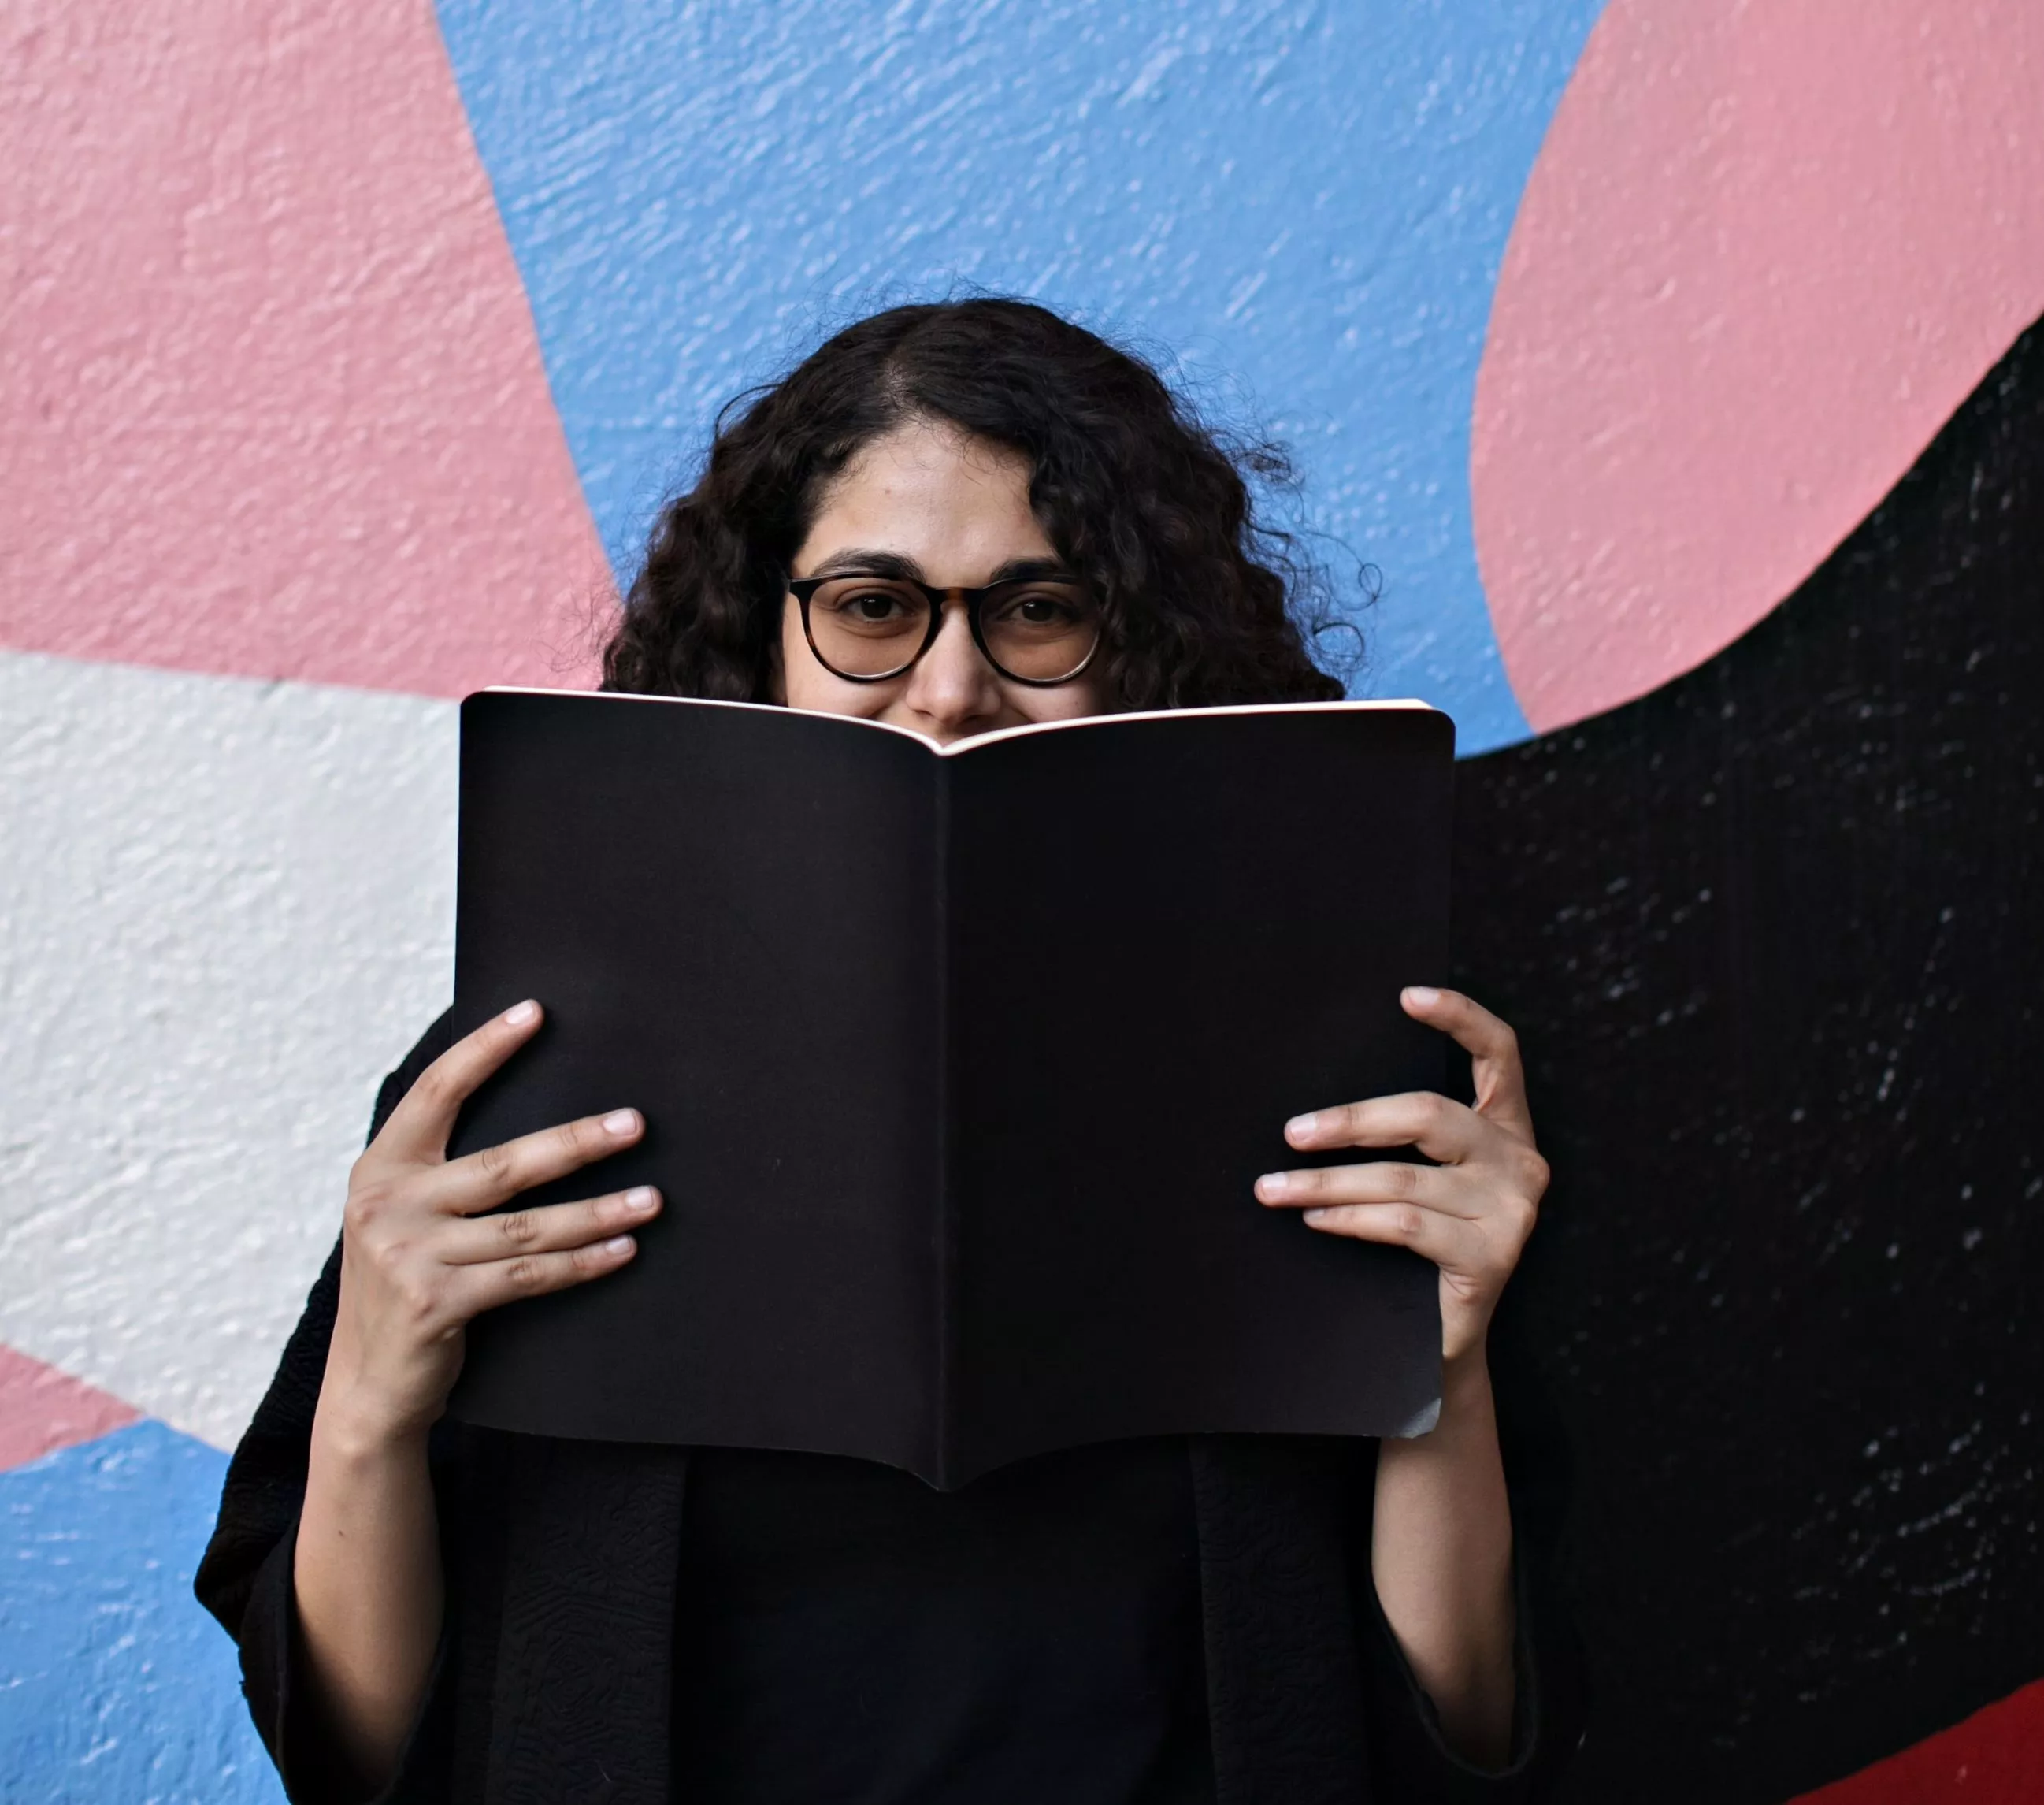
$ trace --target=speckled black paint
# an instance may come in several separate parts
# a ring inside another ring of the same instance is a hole
[[[1619,712],[1462,767],[1457,911],[1462,980],[1520,1028],[1554,1185],[1512,1306],[1556,1386],[1577,1446],[1581,1610],[1598,1684],[1598,1712],[1569,1795],[1573,1800],[1777,1801],[1909,1744],[2044,1673],[2044,1566],[2037,1534],[2044,1442],[2044,1342],[2034,1299],[2044,1262],[2040,810],[2044,808],[2044,324],[2019,341],[1877,511],[1779,611],[1703,668]]]

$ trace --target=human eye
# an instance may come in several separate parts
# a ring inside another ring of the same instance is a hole
[[[845,629],[860,631],[896,630],[920,623],[928,605],[920,592],[904,584],[878,579],[854,576],[832,580],[817,591],[812,606],[824,611]]]
[[[1020,584],[1001,595],[988,611],[989,621],[1011,629],[1058,632],[1068,631],[1089,618],[1082,594],[1074,584],[1045,582]]]

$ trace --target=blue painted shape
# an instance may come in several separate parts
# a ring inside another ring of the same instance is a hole
[[[225,1457],[155,1422],[144,1422],[0,1474],[0,1799],[67,1805],[277,1805],[282,1792],[245,1712],[232,1644],[191,1596],[192,1578],[215,1517]]]
[[[1212,412],[1262,422],[1293,444],[1308,476],[1310,521],[1382,570],[1385,598],[1361,621],[1374,648],[1361,691],[1425,695],[1456,714],[1466,752],[1515,740],[1530,731],[1505,680],[1474,562],[1467,475],[1473,389],[1501,251],[1539,142],[1602,0],[1163,0],[1112,7],[1090,0],[440,0],[442,29],[534,312],[548,373],[586,494],[614,562],[628,575],[654,506],[700,455],[717,406],[872,306],[968,284],[1031,294],[1166,358]]]

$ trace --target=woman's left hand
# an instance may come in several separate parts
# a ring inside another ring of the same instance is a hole
[[[1400,1003],[1414,1019],[1446,1031],[1472,1055],[1476,1103],[1471,1107],[1432,1093],[1407,1093],[1320,1109],[1287,1124],[1286,1141],[1297,1150],[1414,1146],[1438,1165],[1386,1161],[1268,1174],[1256,1183],[1256,1195],[1266,1205],[1304,1208],[1307,1223],[1324,1232],[1408,1247],[1438,1266],[1445,1361],[1481,1351],[1491,1315],[1535,1224],[1550,1171],[1535,1147],[1516,1034],[1507,1023],[1458,992],[1416,987],[1403,991]]]

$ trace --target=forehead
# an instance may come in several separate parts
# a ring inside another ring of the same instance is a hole
[[[1051,549],[1028,503],[1031,465],[1020,452],[928,421],[912,421],[873,441],[853,457],[820,495],[804,549],[810,556],[824,556],[847,545],[895,550],[924,560],[947,554],[965,558],[994,552],[1002,558]]]

